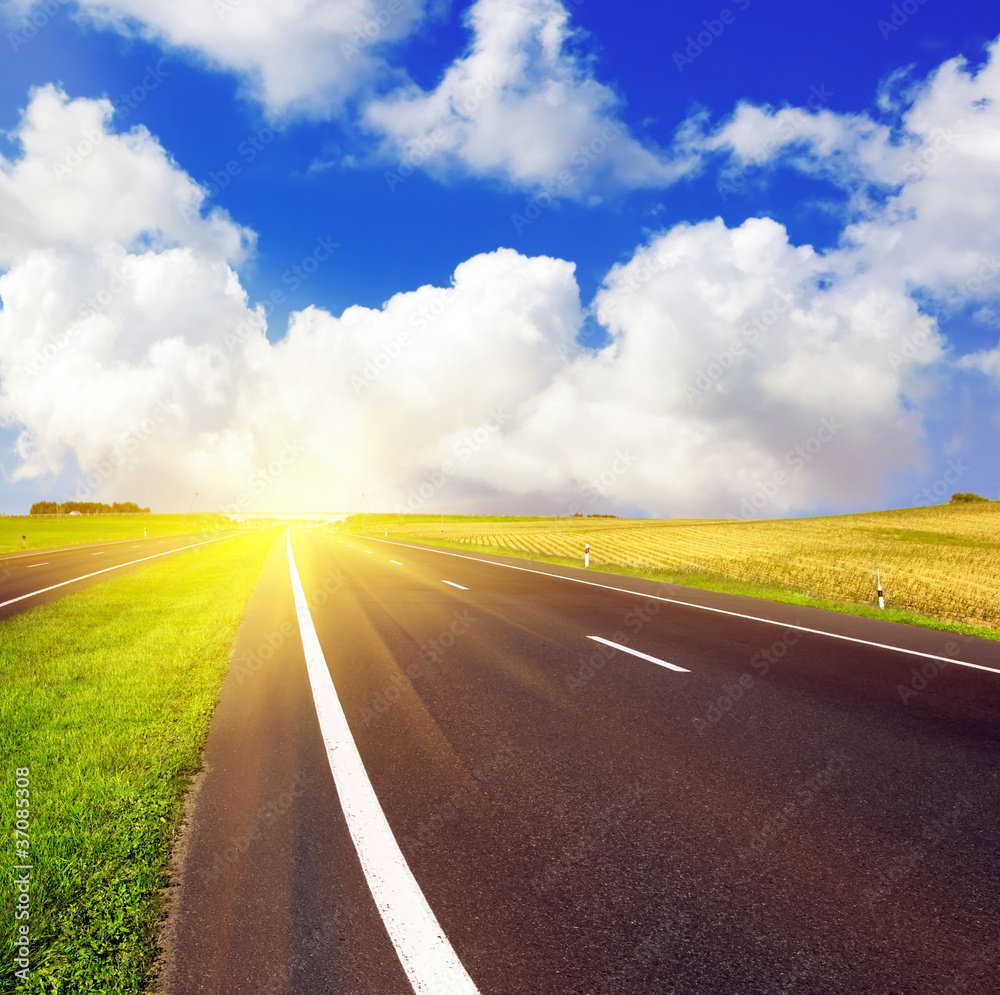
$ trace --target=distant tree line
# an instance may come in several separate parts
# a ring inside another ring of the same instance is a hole
[[[952,495],[949,503],[962,503],[985,502],[989,499],[975,493],[967,492],[960,492]]]
[[[43,515],[66,514],[75,511],[85,514],[145,513],[150,513],[150,507],[143,508],[132,502],[116,502],[110,505],[104,503],[94,502],[69,501],[61,503],[50,501],[41,501],[33,504],[30,509],[30,515]]]

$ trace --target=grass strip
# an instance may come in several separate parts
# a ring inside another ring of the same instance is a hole
[[[589,570],[621,576],[633,577],[693,588],[806,606],[887,621],[891,621],[1000,641],[1000,629],[931,617],[912,610],[888,607],[882,610],[876,605],[820,597],[789,587],[769,585],[711,574],[664,570],[660,571],[642,570],[611,563],[596,563],[592,560]],[[449,547],[457,550],[474,551],[581,568],[583,559],[560,558],[532,552],[446,540],[417,538],[396,532],[391,538],[423,545]],[[363,539],[364,533],[354,533]]]
[[[4,930],[0,944],[0,991],[7,993],[138,993],[149,983],[170,848],[181,819],[183,793],[195,772],[239,623],[277,532],[269,528],[187,551],[0,622],[0,772],[0,803],[6,840],[0,854]],[[20,863],[14,847],[15,770],[30,768],[30,972],[28,982],[15,978],[13,865]]]

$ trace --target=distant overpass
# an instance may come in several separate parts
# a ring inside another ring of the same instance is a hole
[[[234,513],[222,511],[217,513],[233,522],[241,522],[267,520],[272,520],[293,522],[314,522],[321,521],[327,524],[343,521],[349,516],[359,512],[319,512],[307,513],[299,512],[295,513],[285,512],[244,512]]]

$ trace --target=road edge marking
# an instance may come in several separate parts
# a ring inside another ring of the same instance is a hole
[[[293,556],[290,528],[287,533],[288,562],[303,652],[328,761],[346,821],[372,895],[409,982],[417,995],[432,995],[445,991],[452,995],[480,995],[444,933],[400,849],[369,778],[344,713],[320,645]]]
[[[152,555],[109,567],[73,578],[8,600],[0,603],[1,608],[55,589],[114,570],[138,563],[174,553],[189,550],[198,546],[211,543],[226,538],[234,538],[236,535],[227,535],[166,551],[162,551]]]
[[[645,598],[777,626],[783,628],[819,635],[927,659],[934,660],[1000,675],[1000,669],[936,654],[906,648],[799,625],[728,610],[645,592],[638,592],[614,586],[548,572],[456,553],[418,544],[369,537],[371,541],[379,542],[451,556],[491,565],[627,594],[639,598]]]
[[[587,638],[648,661],[658,665],[678,672],[689,673],[689,670],[621,644],[616,643],[599,636],[588,635]]]

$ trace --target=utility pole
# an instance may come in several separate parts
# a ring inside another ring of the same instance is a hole
[[[196,491],[193,498],[182,524],[182,530],[186,527],[186,523],[191,512],[195,505],[198,496],[198,492]],[[196,523],[197,521],[197,512],[196,514]]]
[[[362,498],[366,507],[368,508],[368,513],[372,521],[374,530],[377,531],[378,526],[377,521],[366,499],[364,494],[362,494]]]

